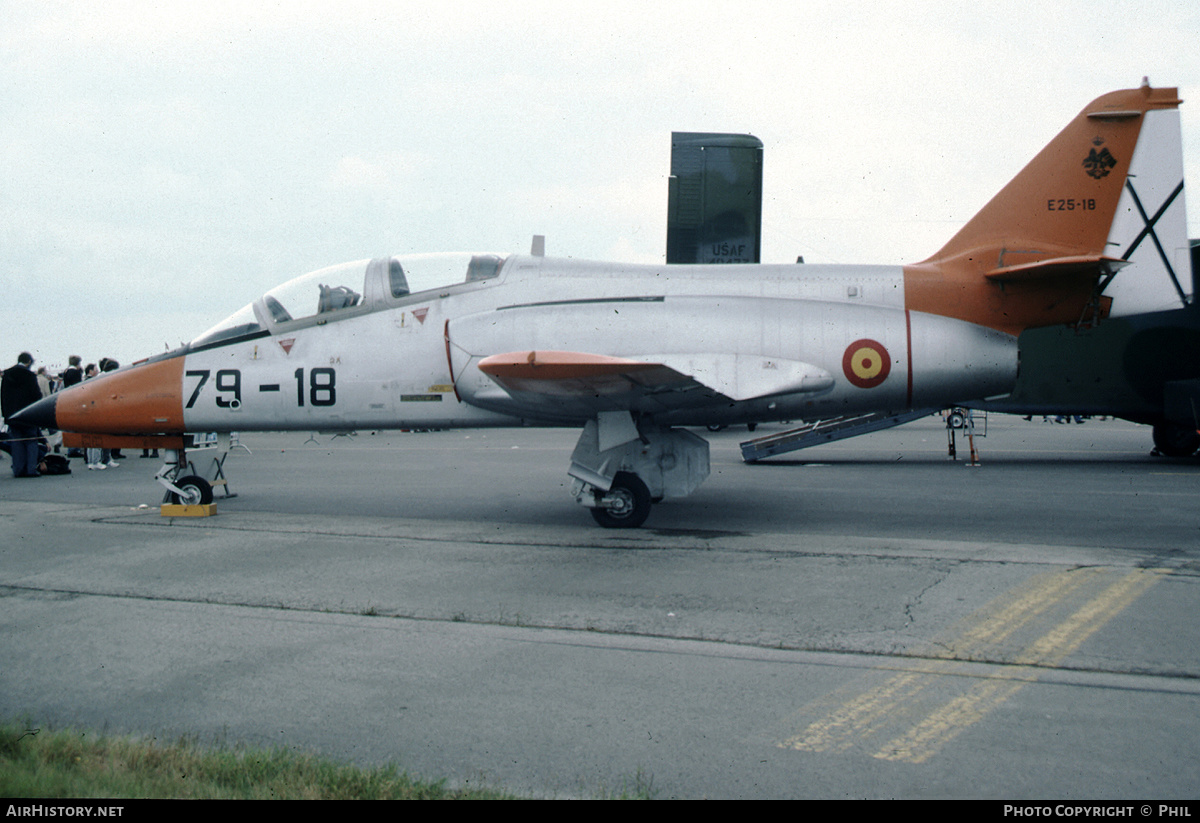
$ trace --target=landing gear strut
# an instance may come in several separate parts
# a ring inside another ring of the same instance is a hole
[[[645,420],[635,423],[629,412],[603,412],[586,424],[573,453],[568,473],[575,481],[572,491],[578,503],[591,509],[595,522],[606,528],[637,528],[645,522],[653,503],[665,497],[681,497],[689,494],[709,475],[709,448],[705,440],[685,430],[660,428]]]
[[[189,435],[184,439],[182,448],[163,448],[164,463],[154,478],[165,490],[163,503],[190,505],[204,505],[214,502],[214,487],[220,487],[225,498],[236,497],[230,490],[224,470],[224,462],[233,447],[246,448],[228,433],[217,433],[215,440],[208,438],[193,446],[190,439],[197,436]],[[187,451],[188,446],[199,450],[215,448],[217,453],[210,457],[211,463],[203,474],[211,476],[211,481],[202,475],[202,471],[188,458]]]
[[[189,466],[185,449],[168,449],[164,450],[164,464],[156,474],[154,479],[165,488],[163,503],[191,505],[212,503],[212,487],[207,480],[196,475],[187,473]]]

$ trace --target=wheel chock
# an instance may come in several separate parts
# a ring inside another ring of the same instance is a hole
[[[202,517],[213,516],[217,514],[217,508],[215,503],[186,505],[184,504],[173,504],[165,503],[160,506],[161,516],[168,517]]]

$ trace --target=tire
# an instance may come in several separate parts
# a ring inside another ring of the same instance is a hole
[[[618,508],[591,508],[592,516],[599,525],[605,528],[639,528],[648,517],[652,504],[651,495],[645,483],[634,474],[627,472],[620,472],[615,475],[611,488],[606,496],[618,498],[621,504]]]
[[[966,422],[965,414],[960,410],[954,410],[947,417],[947,423],[950,427],[958,429],[963,428]]]
[[[705,427],[710,432],[716,433],[726,428],[726,425],[722,424],[710,424]]]
[[[207,480],[198,476],[190,475],[179,479],[174,485],[182,491],[183,495],[174,492],[170,493],[172,503],[187,505],[203,505],[213,503],[213,492],[212,487]]]
[[[1154,426],[1152,432],[1154,445],[1161,454],[1171,457],[1187,457],[1195,453],[1200,446],[1200,433],[1193,429],[1176,424],[1165,423]]]

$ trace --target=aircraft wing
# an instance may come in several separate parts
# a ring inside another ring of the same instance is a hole
[[[541,410],[551,407],[568,414],[592,416],[601,411],[625,410],[650,413],[729,403],[787,393],[821,391],[832,387],[834,380],[824,369],[797,361],[738,354],[706,354],[700,353],[653,355],[633,359],[577,352],[553,351],[520,351],[489,356],[479,361],[478,368],[517,403]]]

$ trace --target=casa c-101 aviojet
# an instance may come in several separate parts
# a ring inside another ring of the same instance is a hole
[[[683,427],[829,418],[860,412],[901,412],[1001,398],[1012,392],[1018,373],[1017,336],[1025,329],[1102,322],[1113,302],[1105,293],[1146,223],[1133,219],[1133,185],[1181,184],[1182,153],[1177,90],[1144,85],[1095,99],[937,253],[923,262],[902,266],[806,265],[629,265],[525,255],[415,255],[366,260],[321,269],[277,287],[184,346],[46,397],[19,413],[15,422],[85,434],[89,444],[161,445],[169,451],[158,479],[178,502],[210,502],[211,486],[185,469],[183,433],[548,425],[583,427],[568,464],[575,498],[605,527],[639,527],[657,499],[689,495],[709,474],[708,442]],[[1186,223],[1158,240],[1186,252]]]

